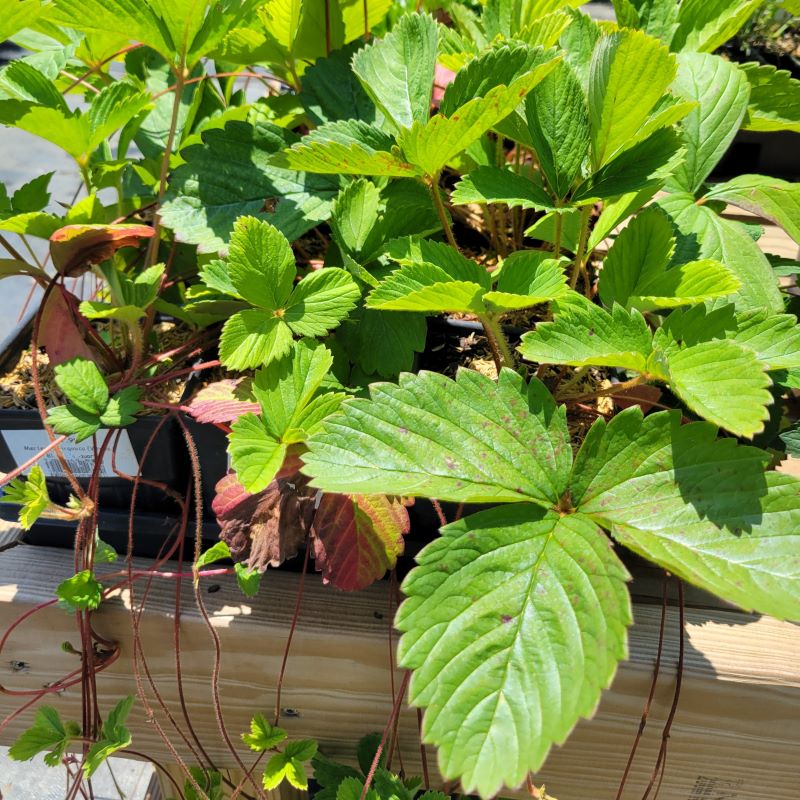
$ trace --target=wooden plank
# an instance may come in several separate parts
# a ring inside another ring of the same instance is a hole
[[[681,702],[669,742],[669,758],[660,800],[763,800],[796,800],[800,749],[800,629],[792,624],[724,609],[687,608],[685,664]],[[391,708],[388,585],[385,581],[361,593],[341,594],[309,574],[283,690],[281,722],[293,736],[317,738],[327,755],[352,761],[357,740],[365,733],[383,729]],[[661,608],[653,602],[656,584],[645,577],[645,602],[636,602],[629,661],[622,664],[593,721],[582,721],[564,747],[555,749],[540,777],[560,800],[614,797],[651,681]],[[256,710],[271,716],[275,701],[275,686],[294,604],[298,575],[279,571],[267,573],[260,595],[252,602],[242,597],[232,580],[222,579],[214,593],[206,582],[202,594],[223,647],[221,694],[225,725],[236,742]],[[9,688],[38,688],[76,667],[76,659],[59,648],[64,639],[77,646],[72,617],[53,606],[30,618],[10,639],[0,662],[1,682]],[[193,603],[190,581],[184,581],[180,625],[184,686],[194,728],[211,756],[223,767],[236,766],[223,746],[209,700],[213,650],[209,632]],[[51,597],[55,585],[72,572],[72,553],[21,545],[0,554],[0,625],[4,630],[18,614]],[[154,580],[142,619],[142,641],[151,672],[172,711],[179,717],[173,651],[174,581]],[[638,799],[649,777],[674,689],[678,644],[676,609],[669,609],[662,673],[648,727],[624,797]],[[123,592],[94,615],[97,633],[120,642],[122,657],[97,680],[101,709],[106,710],[122,696],[136,691],[131,669],[130,593]],[[407,774],[420,774],[416,714],[407,708],[400,717],[400,744]],[[136,749],[166,760],[161,740],[138,706],[131,718]],[[52,700],[67,716],[77,717],[79,691],[71,688]],[[2,740],[9,743],[30,720],[28,713],[5,730]],[[17,699],[1,695],[0,712],[5,714],[16,708]],[[158,713],[174,745],[186,755],[180,739]],[[134,602],[139,603],[144,586],[137,586]]]

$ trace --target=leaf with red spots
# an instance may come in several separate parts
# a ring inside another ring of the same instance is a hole
[[[393,567],[404,548],[403,536],[409,531],[409,517],[405,507],[401,501],[381,495],[355,495],[325,494],[313,522],[314,552],[317,569],[323,573],[324,581],[333,583],[337,588],[350,591],[364,588],[380,578]]]
[[[50,238],[50,252],[53,263],[59,273],[66,276],[76,276],[85,272],[93,265],[98,264],[108,259],[118,250],[125,247],[138,247],[141,239],[151,238],[155,232],[151,226],[127,224],[76,224],[65,226],[54,232]]]
[[[243,379],[225,379],[210,384],[199,391],[188,405],[189,412],[198,422],[215,424],[232,422],[247,412],[259,414],[261,409],[258,404],[248,399],[243,389]]]

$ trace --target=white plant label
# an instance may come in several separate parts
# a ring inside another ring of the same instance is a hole
[[[127,432],[123,430],[114,436],[105,453],[99,468],[99,477],[104,478],[118,477],[114,470],[133,476],[137,474],[139,466]],[[77,443],[70,437],[59,446],[70,468],[76,477],[91,477],[95,462],[95,453],[108,430],[100,429],[94,439],[90,438]],[[50,444],[50,440],[44,429],[14,429],[0,432],[17,466],[23,464]],[[64,472],[54,451],[50,451],[35,463],[40,466],[46,477],[64,477]],[[29,473],[30,469],[25,470],[25,474]]]

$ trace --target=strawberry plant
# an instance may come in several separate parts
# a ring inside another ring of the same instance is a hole
[[[362,589],[396,567],[409,534],[427,540],[402,586],[397,663],[410,672],[408,700],[423,711],[421,739],[437,748],[441,776],[485,798],[522,784],[594,709],[626,654],[631,612],[626,552],[747,610],[800,621],[800,482],[775,468],[798,451],[797,391],[800,386],[797,261],[762,250],[760,217],[800,243],[800,189],[787,180],[746,172],[720,183],[714,173],[738,131],[800,131],[800,83],[772,66],[734,63],[715,53],[752,15],[759,1],[617,0],[617,23],[595,22],[572,0],[428,4],[414,12],[385,0],[363,5],[344,2],[25,0],[0,29],[29,52],[0,71],[0,122],[41,137],[70,154],[83,184],[73,203],[52,204],[47,173],[0,195],[0,276],[27,276],[44,291],[31,329],[31,395],[50,443],[29,463],[14,464],[5,496],[26,528],[53,517],[76,525],[76,574],[55,589],[79,622],[85,683],[119,653],[96,655],[90,618],[113,588],[137,577],[97,569],[110,555],[98,526],[104,459],[147,414],[186,443],[189,479],[172,484],[130,474],[132,520],[139,485],[158,490],[181,510],[161,558],[183,555],[186,533],[211,509],[221,540],[204,551],[197,536],[190,575],[203,612],[202,580],[234,573],[246,596],[257,592],[261,573],[304,551],[334,591]],[[285,741],[276,724],[257,714],[243,743],[270,759],[246,789],[256,797],[286,781],[303,788],[309,758],[327,797],[415,797],[421,784],[394,776],[373,746],[360,771],[326,760],[311,741]],[[28,757],[36,740],[54,764],[80,739],[87,776],[108,753],[128,745],[126,700],[102,723],[95,695],[88,691],[82,729],[44,705],[11,756]],[[175,790],[187,797],[239,796],[243,790],[203,757]],[[214,453],[193,443],[197,426],[226,438],[228,469],[208,480]],[[443,522],[439,530],[413,530],[408,509],[432,500]],[[77,476],[63,448],[85,440],[94,446],[92,471]],[[49,461],[57,459],[71,488],[68,502],[54,502],[48,493]],[[47,259],[38,258],[34,238],[50,240]],[[217,669],[212,700],[221,719]],[[190,724],[185,736],[207,755]],[[730,205],[756,216],[737,219]]]

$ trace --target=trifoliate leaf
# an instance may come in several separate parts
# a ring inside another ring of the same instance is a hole
[[[552,744],[562,743],[580,717],[592,715],[603,689],[611,682],[618,661],[627,656],[626,629],[632,619],[626,586],[627,572],[596,525],[581,513],[563,516],[527,504],[491,509],[442,528],[442,536],[417,555],[418,564],[402,585],[406,597],[395,623],[403,633],[398,653],[400,664],[414,670],[410,687],[410,702],[425,707],[422,739],[439,747],[439,769],[447,779],[460,778],[464,791],[492,797],[503,785],[516,786],[543,763]]]
[[[381,39],[360,49],[353,57],[352,68],[367,93],[388,118],[399,128],[409,128],[415,121],[424,122],[429,115],[435,68],[438,38],[436,23],[429,14],[408,14],[401,17],[390,33]]]
[[[287,737],[286,731],[269,723],[262,714],[256,714],[251,718],[250,727],[250,733],[242,734],[242,739],[254,752],[261,752],[275,748],[279,744],[284,741]]]
[[[571,489],[573,503],[606,528],[620,542],[678,576],[742,607],[781,618],[800,619],[800,571],[793,555],[800,544],[800,482],[788,476],[764,471],[770,456],[756,448],[738,445],[733,438],[716,439],[716,429],[708,423],[680,424],[680,411],[660,412],[643,417],[640,408],[625,409],[607,424],[601,419],[594,424],[575,460]]]
[[[18,761],[28,761],[41,752],[46,752],[44,759],[45,764],[50,767],[59,766],[67,748],[73,739],[80,737],[81,733],[80,726],[75,722],[62,722],[58,710],[48,705],[42,705],[37,708],[33,725],[21,734],[11,746],[8,751],[8,756],[12,759]]]
[[[3,487],[2,502],[15,503],[21,506],[18,514],[19,524],[28,531],[50,504],[50,500],[46,485],[46,478],[40,466],[33,466],[26,478],[21,477],[15,479]]]
[[[109,394],[106,382],[95,363],[86,359],[74,358],[55,366],[56,382],[72,403],[80,409],[90,414],[99,415],[104,412],[109,400]]]
[[[372,384],[371,399],[349,399],[342,406],[341,412],[326,420],[321,432],[309,438],[304,471],[313,477],[312,485],[330,492],[434,497],[459,502],[557,502],[564,488],[564,472],[569,468],[571,453],[563,408],[559,410],[542,384],[534,379],[528,388],[520,377],[510,370],[503,370],[497,383],[475,372],[460,369],[456,381],[432,372],[400,375],[399,384]]]
[[[66,580],[60,583],[56,589],[56,595],[61,602],[62,607],[70,611],[95,610],[101,605],[103,588],[101,583],[97,581],[91,570],[83,570]]]
[[[686,151],[683,161],[668,184],[672,189],[694,193],[700,187],[727,150],[738,130],[746,112],[749,93],[748,81],[736,65],[717,56],[706,53],[680,53],[678,57],[678,73],[672,90],[681,97],[698,104],[681,123],[682,136]]]

